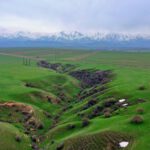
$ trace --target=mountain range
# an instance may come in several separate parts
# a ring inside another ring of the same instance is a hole
[[[62,32],[47,34],[36,33],[26,32],[19,32],[13,33],[1,32],[0,35],[0,47],[43,47],[64,48],[75,48],[96,49],[106,49],[110,50],[117,49],[150,49],[150,35],[142,35],[138,34],[134,35],[132,34],[112,33],[99,33],[99,32],[92,34],[85,34],[75,31],[73,32]]]

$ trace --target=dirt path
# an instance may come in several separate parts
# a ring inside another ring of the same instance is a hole
[[[29,56],[20,55],[7,53],[0,52],[0,55],[9,56],[21,58],[29,58],[33,60],[41,60],[41,58],[37,58]]]
[[[79,61],[87,58],[96,54],[98,53],[96,52],[90,52],[90,53],[79,55],[81,56],[77,56],[72,58],[65,58],[65,60],[74,61]]]

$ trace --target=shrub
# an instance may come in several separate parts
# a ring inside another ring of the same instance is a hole
[[[69,124],[67,127],[68,130],[74,129],[75,127],[75,125],[73,124]]]
[[[137,103],[142,103],[147,102],[145,101],[147,100],[143,99],[139,98],[141,99],[137,99]]]
[[[138,88],[140,90],[145,90],[147,88],[143,85]]]
[[[11,111],[8,115],[10,118],[12,115]]]
[[[60,116],[59,115],[56,115],[56,117],[55,115],[53,119],[55,120],[58,120]]]
[[[143,114],[144,113],[144,109],[143,108],[139,108],[135,111],[139,114]]]
[[[32,87],[30,88],[35,87],[33,84],[34,83],[25,83],[26,88],[27,87]]]
[[[131,123],[135,124],[139,124],[143,123],[144,120],[143,119],[140,115],[138,115],[134,116],[131,120]]]
[[[116,102],[117,101],[113,98],[112,98],[105,100],[103,105],[105,106],[103,107],[109,107],[113,106]]]
[[[67,111],[68,107],[66,107],[66,106],[62,108],[62,110],[63,112]]]
[[[84,118],[82,121],[82,127],[84,127],[88,126],[90,122],[88,118]]]
[[[110,111],[106,111],[105,113],[104,111],[104,117],[107,118],[111,117],[111,115]]]
[[[52,118],[51,114],[45,111],[44,114],[47,118]]]
[[[15,139],[17,142],[21,142],[21,137],[17,135],[16,135]]]
[[[39,149],[36,143],[32,143],[31,147],[32,147],[33,150],[38,150]]]
[[[112,109],[108,107],[107,107],[103,109],[103,113],[108,112],[110,112],[111,114],[112,110]]]
[[[91,115],[94,117],[98,116],[102,113],[103,107],[99,106],[97,106],[93,111]]]
[[[24,118],[24,122],[28,121],[32,116],[33,115],[27,114],[29,115],[25,115]]]
[[[96,99],[92,99],[88,101],[86,105],[81,109],[84,110],[85,110],[93,106],[97,103],[97,100]]]
[[[54,144],[56,142],[53,140],[52,139],[51,144]]]
[[[27,130],[25,130],[24,133],[28,135],[31,133]]]
[[[87,105],[88,105],[89,107],[94,105],[98,102],[97,101],[96,99],[92,99],[90,100],[89,100]]]
[[[56,149],[57,150],[63,150],[64,146],[64,143],[62,143],[58,145]]]
[[[84,117],[86,115],[83,113],[78,113],[77,115],[80,117]]]
[[[32,135],[31,137],[31,141],[35,143],[39,140],[37,138],[36,135]]]
[[[44,127],[43,123],[39,123],[37,127],[39,130],[42,130]]]

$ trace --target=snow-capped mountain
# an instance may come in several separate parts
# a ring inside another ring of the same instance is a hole
[[[0,38],[4,38],[2,37],[9,38],[22,38],[35,39],[50,38],[54,38],[56,40],[62,39],[63,40],[78,40],[83,39],[100,40],[111,40],[126,41],[139,38],[150,39],[150,35],[131,34],[113,33],[99,33],[99,32],[91,34],[84,34],[76,31],[72,32],[63,32],[65,31],[54,33],[40,33],[22,32],[12,32],[0,31]]]
[[[150,35],[131,34],[113,33],[98,33],[100,32],[89,34],[84,34],[76,31],[72,32],[64,32],[64,31],[56,33],[41,33],[21,32],[7,32],[3,30],[0,30],[0,47],[49,47],[76,48],[81,48],[106,49],[127,48],[146,48],[146,49],[150,48]]]

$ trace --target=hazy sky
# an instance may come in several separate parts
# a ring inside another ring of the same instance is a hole
[[[0,31],[20,31],[43,32],[53,32],[66,31],[71,32],[69,31],[90,32],[120,32],[139,33],[143,33],[150,34],[150,0],[0,0]]]

